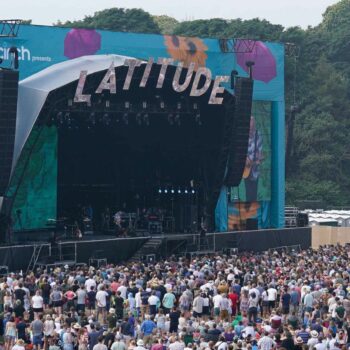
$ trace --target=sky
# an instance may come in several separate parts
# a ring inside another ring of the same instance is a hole
[[[232,0],[11,0],[1,0],[1,19],[32,19],[34,24],[50,25],[58,20],[63,21],[81,19],[86,15],[91,15],[97,11],[112,7],[135,8],[141,8],[155,15],[165,14],[174,17],[179,20],[217,18],[236,18],[249,19],[258,17],[269,21],[274,24],[281,24],[285,27],[298,26],[305,28],[309,25],[314,26],[320,23],[327,7],[339,1],[337,0],[246,0],[242,1]]]

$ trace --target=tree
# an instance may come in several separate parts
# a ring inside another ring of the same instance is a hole
[[[153,19],[150,14],[141,9],[134,9],[112,8],[97,12],[92,16],[87,16],[82,20],[72,22],[68,21],[62,24],[62,22],[58,21],[57,25],[62,25],[67,27],[84,28],[95,28],[107,30],[128,32],[147,33],[160,33],[160,29],[156,22]]]
[[[160,15],[162,16],[152,16],[153,19],[160,29],[160,33],[169,35],[173,34],[175,29],[178,25],[179,23],[176,19],[165,15]]]

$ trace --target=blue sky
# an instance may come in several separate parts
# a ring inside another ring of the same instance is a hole
[[[232,0],[15,0],[11,1],[1,0],[1,19],[19,18],[24,19],[32,19],[34,24],[45,24],[50,25],[58,20],[69,20],[80,19],[86,15],[90,15],[97,11],[110,7],[141,8],[155,15],[166,14],[181,20],[219,17],[224,18],[237,18],[248,19],[257,17],[266,19],[275,24],[281,24],[285,26],[300,26],[305,28],[309,25],[315,26],[321,22],[322,15],[328,6],[334,4],[338,0],[246,0],[242,1]]]

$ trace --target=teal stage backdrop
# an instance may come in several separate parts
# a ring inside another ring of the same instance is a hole
[[[231,189],[223,188],[216,210],[216,228],[221,231],[238,228],[246,218],[258,218],[260,227],[284,227],[285,166],[284,161],[285,138],[284,109],[284,46],[278,43],[256,42],[253,51],[249,53],[222,52],[219,40],[156,35],[111,32],[98,30],[75,29],[43,26],[25,25],[20,28],[18,37],[9,39],[0,38],[0,58],[4,58],[4,65],[10,64],[9,53],[10,47],[15,46],[19,49],[20,76],[22,80],[54,64],[86,55],[117,54],[145,60],[151,57],[171,57],[178,61],[182,61],[187,65],[191,62],[195,62],[197,66],[208,66],[214,75],[229,75],[234,68],[242,76],[248,75],[245,63],[249,59],[255,61],[254,72],[254,100],[251,123],[250,147],[248,154],[245,175],[239,187]],[[54,127],[41,132],[32,157],[26,165],[19,159],[7,194],[14,197],[13,215],[16,230],[44,228],[47,219],[56,217],[57,187],[57,135]],[[30,139],[37,136],[34,128],[22,153],[30,146]],[[240,47],[241,42],[237,39],[228,45]],[[26,169],[23,177],[16,176],[24,166]],[[21,220],[16,220],[15,212],[22,211]],[[20,181],[18,187],[16,181]]]

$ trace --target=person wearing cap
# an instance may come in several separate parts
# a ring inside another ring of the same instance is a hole
[[[108,328],[113,329],[116,327],[118,319],[114,308],[110,308],[107,317],[107,322]]]
[[[118,333],[115,337],[115,341],[113,343],[111,347],[111,350],[126,350],[126,345],[122,338]]]
[[[318,337],[319,335],[317,331],[314,330],[310,332],[310,334],[311,338],[308,340],[307,344],[309,348],[309,350],[313,350],[314,346],[318,343]]]
[[[12,348],[11,350],[25,350],[25,343],[23,339],[18,339],[15,344]]]
[[[137,346],[133,349],[136,350],[146,350],[145,346],[144,345],[144,341],[142,339],[138,339],[137,342]]]

